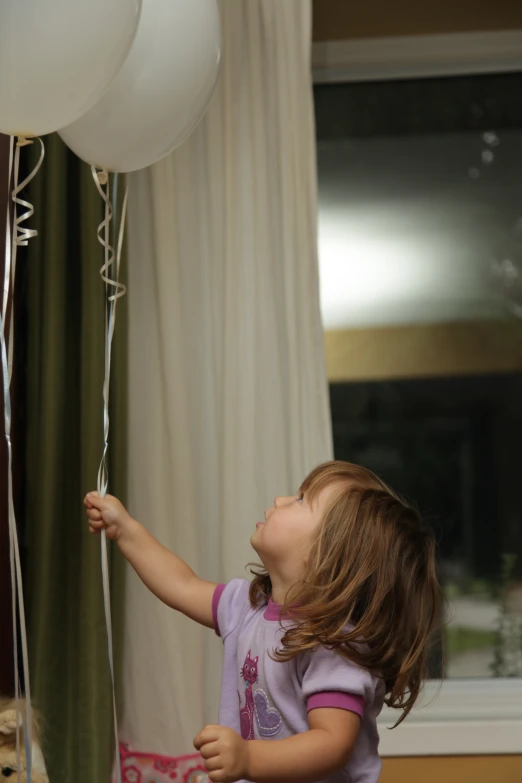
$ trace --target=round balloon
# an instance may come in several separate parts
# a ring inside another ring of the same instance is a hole
[[[98,101],[124,62],[135,36],[141,11],[141,0],[0,0],[0,131],[10,135],[42,135],[56,130],[76,120]]]
[[[219,12],[216,0],[143,0],[142,14],[135,40],[126,61],[102,99],[79,120],[60,131],[60,136],[77,155],[88,163],[119,173],[134,171],[158,161],[182,142],[201,118],[211,98],[218,75],[221,45]]]

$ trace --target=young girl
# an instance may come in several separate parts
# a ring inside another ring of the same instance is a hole
[[[279,497],[256,526],[251,542],[263,565],[253,571],[253,582],[237,579],[223,586],[200,580],[184,561],[164,548],[113,498],[90,493],[85,500],[92,533],[105,529],[149,589],[165,603],[215,631],[225,642],[219,724],[205,727],[193,742],[205,761],[210,780],[219,783],[246,780],[258,783],[348,783],[376,783],[380,773],[376,719],[384,703],[402,710],[399,723],[413,707],[426,673],[426,655],[429,636],[437,620],[440,590],[436,572],[434,536],[422,524],[417,513],[369,470],[342,461],[321,465],[310,474],[295,497]]]

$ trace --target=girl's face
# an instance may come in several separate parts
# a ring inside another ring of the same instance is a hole
[[[276,577],[290,586],[302,578],[302,574],[316,531],[339,488],[335,483],[321,490],[312,505],[302,493],[295,496],[276,498],[272,507],[265,512],[265,522],[257,522],[256,529],[251,538],[251,543],[272,578]]]

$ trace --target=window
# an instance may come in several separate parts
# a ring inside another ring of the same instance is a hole
[[[322,311],[325,324],[335,456],[369,466],[415,503],[436,529],[447,607],[443,627],[447,655],[446,678],[441,696],[412,723],[409,730],[429,732],[433,752],[432,724],[447,718],[470,725],[467,751],[448,723],[438,752],[514,752],[522,750],[522,525],[522,123],[522,73],[515,73],[315,85],[319,186],[319,245]],[[434,644],[430,665],[434,679],[441,676],[441,644]],[[410,733],[394,744],[392,752],[407,753],[414,738]],[[489,721],[507,722],[493,746]],[[435,695],[435,687],[428,687],[426,700]]]

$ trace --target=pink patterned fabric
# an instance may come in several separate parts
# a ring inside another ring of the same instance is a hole
[[[151,753],[133,751],[126,744],[120,744],[120,752],[122,779],[122,783],[210,783],[200,754],[194,754],[176,757],[169,757]],[[117,783],[115,774],[113,774],[113,783]]]

